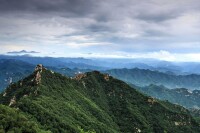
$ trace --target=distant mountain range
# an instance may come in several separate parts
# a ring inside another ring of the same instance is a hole
[[[4,90],[10,83],[13,83],[19,80],[20,80],[28,75],[32,73],[35,66],[32,64],[28,63],[24,61],[13,59],[0,59],[0,92]],[[66,76],[72,77],[79,73],[87,72],[88,71],[92,71],[89,69],[83,69],[75,68],[71,69],[66,67],[55,67],[50,66],[46,67],[48,68],[55,71],[63,74],[64,75],[68,75]]]
[[[170,89],[177,88],[186,88],[194,90],[196,89],[199,90],[200,88],[200,75],[195,74],[185,75],[174,75],[161,72],[157,71],[154,71],[146,69],[140,69],[136,68],[132,69],[128,69],[124,68],[125,69],[113,69],[105,71],[107,73],[117,78],[132,84],[143,87],[152,84],[159,85],[163,85]]]
[[[45,65],[46,66],[56,67],[58,68],[62,67],[61,68],[65,67],[73,69],[73,68],[88,69],[92,69],[99,70],[104,69],[104,68],[97,66],[95,66],[95,63],[94,63],[90,60],[82,58],[61,58],[45,57],[40,57],[24,56],[10,56],[0,55],[0,59],[12,59],[21,61],[34,65],[34,66],[41,63]]]
[[[9,66],[24,66],[17,69],[18,75],[16,73],[14,69],[6,68],[8,70],[2,70],[2,75],[0,75],[0,89],[4,88],[11,81],[10,77],[12,77],[14,82],[30,73],[32,68],[37,64],[43,64],[47,67],[69,76],[73,76],[74,73],[94,70],[98,70],[103,72],[107,72],[116,77],[127,82],[140,86],[146,86],[150,84],[160,85],[164,85],[168,88],[181,88],[196,89],[200,89],[200,82],[198,72],[200,64],[198,63],[187,62],[183,63],[177,63],[171,62],[161,61],[150,59],[101,59],[69,58],[62,58],[42,57],[20,56],[12,56],[0,55],[0,60],[4,60],[4,64],[2,61],[1,64],[3,66],[8,66],[6,63],[6,60],[12,60],[15,62],[11,65],[12,61],[8,62]],[[5,72],[10,72],[15,74],[9,74],[5,75]],[[16,77],[13,76],[16,75]]]
[[[188,108],[199,107],[200,107],[199,100],[200,99],[199,92],[198,90],[192,91],[190,90],[193,89],[199,89],[200,85],[200,76],[198,75],[179,75],[167,74],[162,72],[140,69],[110,69],[112,70],[101,71],[104,73],[108,73],[113,76],[126,82],[132,84],[134,84],[134,86],[141,86],[135,88],[140,88],[139,90],[146,94],[156,98],[164,100],[168,100],[173,103],[177,103]],[[23,61],[12,59],[1,59],[0,62],[0,91],[3,91],[12,81],[12,83],[22,79],[23,78],[32,73],[34,66],[34,65]],[[60,73],[67,76],[72,77],[73,77],[77,74],[92,71],[92,69],[82,69],[76,68],[72,69],[65,67],[56,67],[48,66],[47,68]],[[172,89],[175,88],[181,88],[182,86],[182,89]],[[186,88],[188,89],[183,89]]]
[[[1,90],[5,89],[10,83],[15,82],[23,78],[31,73],[32,73],[32,71],[34,67],[34,66],[28,63],[22,61],[16,60],[11,60],[4,59],[0,60],[0,93],[1,91]]]
[[[41,65],[38,65],[33,73],[21,80],[8,86],[6,90],[0,95],[0,107],[1,117],[3,121],[1,121],[0,131],[7,132],[51,132],[55,133],[66,132],[74,133],[81,132],[105,132],[109,133],[118,132],[132,132],[137,133],[144,132],[148,133],[153,132],[157,133],[174,132],[178,133],[185,132],[199,133],[200,131],[199,123],[191,116],[188,110],[180,106],[172,104],[166,101],[161,101],[142,94],[124,82],[112,77],[107,74],[103,74],[97,71],[89,72],[83,74],[79,74],[73,78],[70,78],[45,68]]]
[[[156,98],[162,100],[168,100],[169,102],[181,105],[189,109],[189,108],[193,108],[200,109],[200,90],[194,90],[192,91],[184,88],[170,89],[167,88],[163,86],[160,86],[154,85],[153,84],[148,86],[142,87],[137,87],[133,86],[136,88],[141,92],[143,92],[143,93]]]
[[[136,88],[140,91],[148,95],[159,99],[166,100],[170,101],[170,102],[178,104],[188,108],[194,108],[198,109],[200,107],[199,102],[199,90],[190,90],[193,89],[199,89],[200,83],[200,76],[196,74],[184,75],[177,75],[170,71],[160,72],[161,71],[149,70],[134,68],[136,69],[122,69],[100,70],[104,73],[108,73],[113,76],[122,80],[130,84]],[[39,61],[30,63],[26,62],[26,60],[23,61],[17,58],[15,59],[0,59],[0,91],[2,91],[10,84],[22,79],[33,72],[34,63],[40,62]],[[47,66],[47,68],[59,73],[66,75],[69,77],[73,77],[78,74],[89,72],[96,69],[84,69],[80,69],[81,65],[77,69],[75,66],[71,68],[58,66],[54,65],[55,66]],[[73,64],[86,62],[92,65],[92,61],[90,59],[78,58],[71,58],[67,61],[73,61],[72,65]],[[144,69],[149,67],[147,65],[143,65]],[[138,66],[142,66],[143,64],[138,64]],[[43,59],[48,61],[48,58]],[[30,58],[26,56],[27,60]],[[33,57],[35,61],[37,58]],[[180,89],[173,89],[178,88]]]
[[[20,56],[16,56],[0,55],[0,59],[11,59],[18,60],[26,62],[35,66],[37,64],[41,63],[45,65],[45,66],[60,67],[67,67],[73,69],[73,68],[86,69],[98,70],[119,69],[125,68],[130,69],[135,68],[152,70],[174,75],[181,75],[196,74],[200,74],[200,63],[196,62],[171,62],[152,59],[145,59],[141,58],[137,59],[124,59],[94,58],[88,58],[90,59],[82,58],[67,58],[61,57],[57,58],[49,57],[35,57],[27,55]]]

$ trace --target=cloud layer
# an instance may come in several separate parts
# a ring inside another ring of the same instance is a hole
[[[18,51],[24,49],[31,51],[41,51],[41,55],[48,55],[53,53],[57,56],[70,56],[76,53],[124,53],[129,54],[138,53],[168,51],[171,53],[179,53],[186,54],[199,53],[200,49],[200,2],[197,0],[147,0],[149,1],[141,0],[102,0],[100,1],[88,0],[20,0],[16,1],[12,0],[0,0],[0,46],[3,50],[2,54],[8,51]]]

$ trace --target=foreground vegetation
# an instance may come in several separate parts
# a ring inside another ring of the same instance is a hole
[[[2,111],[1,115],[5,118],[10,116],[6,111],[11,112],[17,116],[12,119],[5,119],[6,123],[18,123],[18,125],[12,124],[8,127],[12,130],[16,127],[20,130],[28,128],[26,132],[50,131],[54,133],[65,132],[73,133],[82,132],[86,132],[90,133],[95,132],[99,133],[104,132],[112,133],[115,132],[142,132],[151,133],[177,132],[175,133],[184,132],[191,132],[196,133],[200,132],[199,124],[195,121],[186,109],[180,106],[165,102],[143,95],[125,83],[110,76],[105,74],[102,74],[96,71],[78,75],[76,78],[72,79],[42,68],[41,70],[36,70],[33,74],[18,82],[9,86],[0,96],[0,100]],[[28,125],[20,124],[17,121],[23,116],[22,122],[30,123]],[[8,128],[2,125],[1,130],[6,132]]]

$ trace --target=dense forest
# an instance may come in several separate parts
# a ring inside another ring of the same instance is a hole
[[[161,100],[167,100],[171,102],[172,103],[178,104],[183,106],[189,109],[190,108],[200,108],[200,102],[199,104],[200,98],[200,90],[191,90],[184,88],[180,88],[172,89],[166,88],[166,87],[161,85],[159,86],[151,84],[151,85],[143,87],[140,87],[130,84],[131,86],[136,88],[138,90],[143,93]]]
[[[55,133],[64,132],[74,133],[81,132],[106,132],[110,133],[117,132],[143,132],[150,133],[177,132],[175,133],[184,132],[192,132],[196,133],[200,132],[199,124],[190,114],[188,110],[180,106],[172,104],[166,101],[161,101],[144,95],[128,85],[124,82],[112,77],[107,74],[103,74],[97,71],[89,72],[84,74],[80,74],[73,78],[70,78],[54,72],[39,65],[31,75],[18,82],[11,84],[0,96],[1,110],[2,124],[1,128],[2,132],[12,131],[35,132],[51,132]],[[14,115],[13,119],[9,119],[10,114]],[[26,125],[17,123],[22,123],[26,122]]]

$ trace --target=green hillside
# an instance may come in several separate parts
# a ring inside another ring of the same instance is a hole
[[[143,93],[156,98],[158,99],[171,101],[169,102],[173,103],[178,104],[183,106],[187,108],[200,108],[200,90],[194,90],[192,91],[185,88],[183,88],[169,89],[163,86],[159,86],[151,84],[151,85],[143,87],[134,87],[136,88]]]
[[[48,131],[48,130],[54,133],[73,133],[84,132],[111,133],[132,132],[157,133],[188,132],[196,133],[200,132],[199,124],[195,121],[186,109],[177,105],[172,104],[168,102],[164,102],[144,95],[135,90],[125,83],[106,74],[102,74],[97,71],[90,72],[78,75],[74,78],[69,78],[62,75],[46,69],[39,64],[33,74],[22,80],[14,84],[11,84],[0,96],[0,103],[15,108],[16,108],[28,118],[38,124],[41,130]],[[2,130],[7,130],[4,126]],[[3,113],[1,114],[5,115],[7,114]]]
[[[0,92],[2,92],[11,82],[15,82],[21,79],[26,76],[27,76],[31,73],[33,68],[34,68],[34,66],[25,62],[16,60],[6,59],[0,59]]]
[[[199,90],[200,88],[200,75],[195,74],[185,75],[177,75],[169,74],[161,72],[149,70],[135,68],[133,69],[129,69],[123,68],[125,69],[113,69],[105,71],[105,72],[110,74],[110,75],[115,77],[128,83],[130,83],[139,86],[147,86],[151,84],[159,85],[163,85],[170,89],[177,88],[186,88],[194,90]]]
[[[30,120],[23,114],[18,110],[17,109],[8,107],[9,106],[0,105],[0,133],[32,133],[36,132],[45,133],[49,133],[45,131],[40,129],[39,125],[33,121]]]

